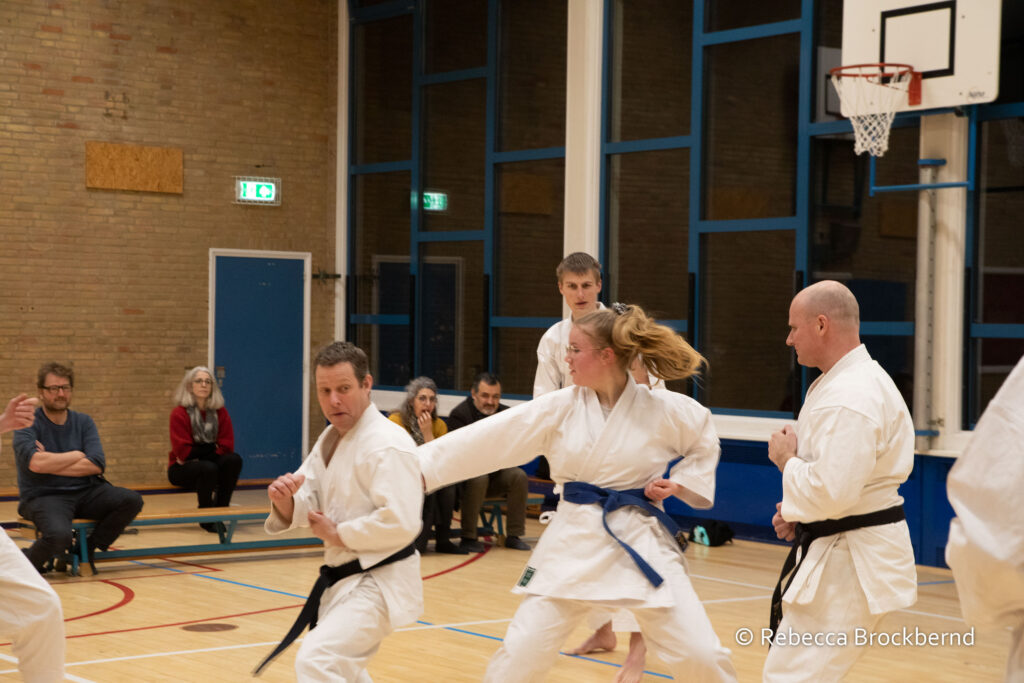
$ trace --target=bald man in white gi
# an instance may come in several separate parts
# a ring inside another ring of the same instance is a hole
[[[1011,646],[1004,680],[1008,683],[1024,683],[1024,495],[1024,384],[1024,362],[1022,358],[1007,378],[978,421],[967,447],[951,469],[947,482],[949,500],[957,515],[951,523],[945,559],[952,569],[965,621],[983,628],[1012,628]]]
[[[64,680],[65,634],[61,604],[57,594],[5,532],[0,529],[0,634],[12,639],[12,651],[18,659],[18,668],[27,683],[46,683]],[[22,394],[10,400],[0,418],[0,434],[16,429],[23,429],[33,424],[37,399]]]
[[[296,681],[337,681],[365,683],[372,681],[365,668],[384,638],[396,628],[414,621],[424,611],[419,557],[412,545],[421,527],[422,484],[414,442],[403,428],[385,418],[370,400],[372,381],[365,352],[348,342],[336,342],[318,351],[314,365],[317,394],[321,409],[330,423],[297,472],[279,476],[267,489],[273,508],[264,528],[271,534],[306,525],[324,542],[324,565],[307,605],[289,636],[258,668],[267,665],[310,621],[301,621],[309,609],[312,624],[295,659]],[[313,598],[322,590],[318,606]]]
[[[772,623],[782,617],[764,666],[763,678],[766,683],[840,681],[865,649],[855,644],[857,628],[870,635],[887,612],[913,606],[917,597],[917,580],[912,547],[898,489],[912,471],[914,456],[914,431],[909,410],[891,378],[870,355],[859,339],[859,306],[851,291],[836,281],[822,281],[799,292],[790,304],[788,345],[795,348],[800,365],[819,368],[823,374],[810,385],[795,428],[789,425],[770,436],[769,457],[782,473],[783,498],[772,521],[778,536],[803,549],[795,572],[790,572],[795,553],[788,558],[773,602]],[[819,634],[817,644],[827,637],[829,645],[799,643],[804,634]],[[782,589],[785,574],[789,573],[789,583]]]

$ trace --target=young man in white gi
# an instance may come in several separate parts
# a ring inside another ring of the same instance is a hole
[[[565,359],[565,353],[573,320],[604,307],[598,300],[602,285],[601,264],[590,255],[582,252],[574,252],[563,259],[556,269],[559,291],[570,311],[570,317],[556,323],[542,336],[537,349],[538,362],[533,393],[534,398],[573,384],[568,365]]]
[[[1010,627],[1013,631],[1004,682],[1024,683],[1024,528],[1024,420],[1024,359],[1021,359],[987,407],[977,424],[967,446],[952,468],[947,480],[949,500],[958,516],[952,520],[945,557],[953,572],[965,620],[984,628]]]
[[[13,652],[18,659],[18,669],[28,683],[49,683],[64,680],[65,639],[64,624],[60,600],[54,590],[39,574],[25,555],[4,531],[0,531],[0,635],[11,638]],[[0,434],[32,425],[37,399],[31,399],[23,394],[10,400],[0,417]]]
[[[781,619],[764,667],[764,681],[839,681],[854,664],[865,648],[855,645],[856,628],[870,635],[887,612],[912,606],[917,598],[917,580],[911,541],[897,488],[909,477],[914,461],[914,431],[908,408],[890,377],[870,356],[859,340],[859,306],[851,291],[836,281],[821,281],[799,292],[790,305],[788,345],[796,350],[798,363],[823,372],[809,387],[795,429],[788,425],[770,437],[769,457],[782,473],[783,498],[772,521],[779,538],[796,541],[793,548],[802,547],[802,557],[784,590],[782,576],[773,601],[772,622]],[[793,644],[806,633],[828,637],[829,646]],[[791,553],[782,573],[788,574],[795,556]]]
[[[306,525],[325,543],[325,564],[306,608],[315,608],[313,597],[318,589],[323,591],[318,608],[310,614],[313,624],[296,656],[295,667],[297,681],[340,681],[364,683],[371,680],[365,669],[383,639],[396,628],[413,621],[422,613],[423,603],[419,556],[412,546],[421,526],[422,486],[414,442],[403,428],[385,418],[370,400],[372,382],[365,353],[351,343],[336,342],[321,349],[315,359],[315,382],[320,407],[330,423],[297,472],[279,476],[267,489],[273,507],[264,527],[271,534]],[[320,584],[328,576],[337,581],[331,585]],[[299,634],[306,624],[296,621]]]

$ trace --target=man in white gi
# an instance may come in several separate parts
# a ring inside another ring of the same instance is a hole
[[[385,418],[370,400],[372,382],[365,353],[351,343],[336,342],[321,349],[315,358],[315,381],[320,408],[330,423],[298,471],[280,476],[267,489],[273,507],[264,527],[271,534],[306,525],[325,543],[325,566],[305,608],[283,644],[260,665],[258,672],[309,624],[313,623],[296,657],[295,668],[298,681],[371,681],[365,669],[384,637],[400,626],[412,622],[422,613],[423,603],[419,556],[412,546],[421,524],[422,484],[413,440],[403,428]]]
[[[788,425],[771,436],[768,455],[782,472],[783,498],[772,521],[779,538],[796,540],[773,599],[772,626],[779,625],[764,667],[764,681],[834,681],[842,679],[864,650],[854,645],[856,628],[871,634],[886,613],[916,603],[916,572],[910,536],[897,490],[913,469],[914,430],[906,404],[890,377],[869,355],[859,338],[859,307],[851,291],[836,281],[821,281],[799,292],[790,306],[787,344],[796,350],[798,363],[823,372],[809,387],[795,429]],[[796,644],[804,633],[829,637],[830,647]],[[782,579],[792,570],[798,547],[802,556],[784,589]]]
[[[1021,359],[987,407],[979,421],[967,446],[950,471],[947,482],[949,500],[957,514],[951,523],[945,559],[953,571],[965,620],[982,628],[1009,627],[1013,633],[1004,681],[1011,683],[1024,683],[1024,496],[1020,495],[1024,487],[1024,359]]]
[[[0,634],[12,639],[12,651],[18,659],[18,668],[25,680],[31,683],[45,683],[64,680],[65,639],[64,624],[61,605],[57,594],[5,532],[0,531]],[[0,434],[33,425],[36,400],[23,394],[10,400],[0,418]]]

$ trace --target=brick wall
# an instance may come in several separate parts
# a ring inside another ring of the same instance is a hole
[[[0,5],[0,298],[0,393],[5,400],[19,390],[34,393],[36,369],[47,360],[73,362],[77,374],[74,407],[95,417],[108,457],[108,473],[115,482],[164,482],[172,392],[186,366],[207,363],[208,251],[212,247],[312,252],[312,269],[334,272],[334,166],[337,58],[336,3],[325,0],[285,3],[268,0],[217,1],[95,0],[4,0]],[[85,189],[85,142],[90,140],[181,148],[184,158],[183,195]],[[233,205],[234,175],[265,175],[283,178],[282,206],[274,208]],[[314,349],[333,335],[333,286],[312,284],[311,342]],[[0,487],[15,484],[9,434],[0,463]],[[311,397],[312,435],[323,423]]]

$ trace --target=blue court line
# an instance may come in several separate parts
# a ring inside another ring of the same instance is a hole
[[[948,580],[940,580],[925,582],[919,582],[918,585],[921,586],[929,585],[946,584],[956,582],[952,579]]]
[[[292,597],[304,600],[308,599],[308,595],[301,595],[240,582],[226,579],[202,573],[195,572],[169,567],[158,567],[146,562],[136,561],[131,562],[155,569],[163,569],[167,571],[185,574],[228,584],[255,589],[276,594]]]
[[[308,595],[301,595],[226,579],[206,574],[188,571],[171,567],[158,567],[146,562],[138,561],[132,561],[132,563],[156,569],[162,569],[172,572],[179,573],[229,584],[254,589],[304,600],[308,598]],[[441,629],[464,634],[503,642],[503,638],[475,632],[455,627],[445,627]],[[575,655],[559,652],[560,655],[613,667],[621,668],[621,665],[581,655]],[[668,675],[650,671],[644,671],[644,674],[665,679],[674,679]],[[416,624],[431,626],[438,625],[433,623],[417,619]]]

